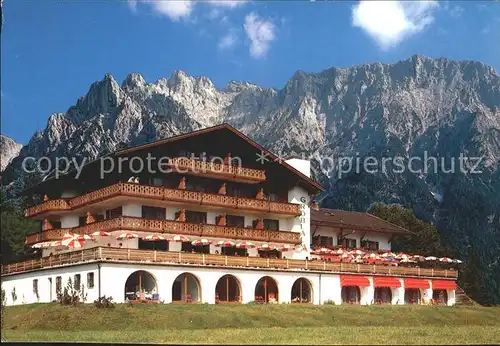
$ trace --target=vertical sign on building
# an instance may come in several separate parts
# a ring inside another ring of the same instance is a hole
[[[305,230],[306,222],[307,222],[306,215],[306,211],[307,201],[305,197],[301,197],[300,202],[301,200],[300,208],[301,214],[299,218],[301,231],[301,237],[302,247],[306,249],[306,243],[308,243],[304,241],[304,237],[306,236]]]

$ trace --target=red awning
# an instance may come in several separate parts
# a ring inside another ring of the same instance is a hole
[[[405,278],[404,280],[404,284],[405,288],[414,288],[425,289],[429,289],[430,287],[429,281],[424,279],[415,279]]]
[[[368,278],[364,276],[345,275],[341,275],[340,278],[340,282],[342,287],[347,286],[370,286],[370,283]]]
[[[400,280],[394,277],[374,277],[373,279],[374,287],[382,287],[397,288],[401,287],[401,283]]]
[[[456,285],[455,281],[449,280],[432,280],[432,286],[433,290],[443,289],[444,290],[454,290],[456,289]]]

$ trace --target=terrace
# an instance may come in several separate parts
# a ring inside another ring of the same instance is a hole
[[[430,269],[406,267],[396,267],[392,266],[329,262],[317,260],[313,261],[305,260],[226,256],[222,255],[175,252],[147,250],[127,249],[104,247],[96,247],[86,249],[2,266],[1,276],[41,269],[73,264],[78,264],[90,262],[121,262],[139,264],[175,265],[186,266],[211,266],[227,268],[267,269],[273,270],[300,271],[365,274],[395,276],[408,276],[428,278],[442,278],[454,280],[458,277],[458,271],[451,269]]]

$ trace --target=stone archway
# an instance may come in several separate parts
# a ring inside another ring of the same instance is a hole
[[[158,293],[157,281],[153,275],[147,271],[142,270],[138,270],[129,275],[125,283],[125,300],[139,300],[152,299],[153,295]]]
[[[405,288],[404,300],[405,304],[420,304],[421,302],[421,293],[420,289],[416,288],[407,288],[406,290]]]
[[[201,301],[201,285],[199,279],[191,273],[184,273],[177,276],[172,285],[172,302],[182,302],[186,303],[199,302]]]
[[[377,304],[391,304],[392,300],[392,291],[390,287],[376,287],[374,290],[374,302]]]
[[[291,303],[312,303],[313,301],[312,286],[309,280],[302,278],[298,278],[294,283],[291,290]]]
[[[357,286],[343,286],[341,290],[342,303],[347,304],[360,304],[361,298],[361,292],[359,287]]]
[[[218,281],[216,285],[215,292],[215,300],[216,304],[223,303],[237,303],[241,302],[241,286],[238,279],[232,275],[223,275]]]
[[[436,304],[441,305],[447,305],[448,301],[448,297],[447,290],[441,289],[436,289],[438,290],[433,290],[433,299]]]
[[[279,303],[279,293],[278,286],[277,282],[273,278],[269,276],[265,276],[260,279],[257,283],[255,289],[255,301],[266,303]]]

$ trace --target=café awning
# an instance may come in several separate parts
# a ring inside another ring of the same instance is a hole
[[[405,278],[404,281],[404,287],[407,288],[408,288],[429,289],[430,287],[429,281],[425,279],[421,279]]]
[[[373,281],[374,287],[382,287],[397,288],[401,287],[401,282],[398,278],[392,277],[373,277]]]
[[[443,289],[444,290],[454,290],[456,289],[456,285],[455,281],[449,280],[432,280],[432,289],[435,290]]]
[[[342,287],[347,286],[361,286],[363,287],[370,286],[370,283],[368,278],[364,276],[348,275],[341,275],[340,278],[340,283]]]

